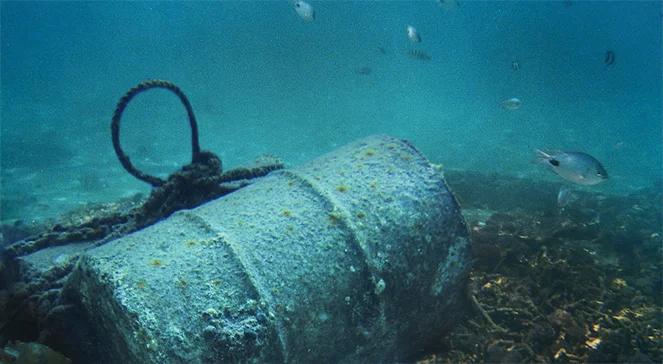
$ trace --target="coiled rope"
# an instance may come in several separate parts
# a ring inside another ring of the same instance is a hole
[[[130,159],[124,152],[121,146],[120,139],[120,123],[122,115],[131,100],[137,95],[145,91],[156,88],[160,88],[168,90],[176,94],[184,106],[187,113],[191,130],[192,160],[192,164],[201,161],[201,154],[198,137],[198,131],[196,119],[191,104],[186,96],[179,87],[169,81],[161,80],[147,80],[140,83],[126,92],[119,101],[116,107],[111,123],[112,139],[115,152],[125,170],[135,177],[155,187],[163,185],[166,181],[160,178],[145,173],[139,170],[131,163]]]
[[[9,258],[28,254],[48,247],[84,241],[95,241],[96,246],[116,238],[141,229],[158,221],[181,209],[189,209],[242,188],[275,170],[284,168],[283,163],[276,158],[268,157],[251,167],[240,167],[223,172],[221,159],[212,152],[200,150],[197,125],[191,104],[179,87],[169,81],[157,80],[148,80],[140,83],[125,93],[119,101],[114,112],[111,125],[112,139],[115,152],[122,165],[130,174],[154,187],[149,196],[142,204],[128,211],[96,216],[82,223],[66,223],[53,225],[49,230],[14,243],[4,249],[0,254]],[[120,139],[120,123],[122,115],[130,101],[140,93],[153,88],[164,88],[176,94],[186,109],[191,129],[192,162],[175,171],[165,180],[147,174],[137,169],[121,148]]]

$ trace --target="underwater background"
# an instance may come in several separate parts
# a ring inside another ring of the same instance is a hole
[[[0,363],[39,358],[38,362],[65,363],[109,362],[107,341],[88,332],[108,332],[104,326],[77,311],[73,292],[86,291],[78,280],[79,257],[112,246],[118,236],[143,228],[173,211],[151,187],[126,173],[112,149],[110,122],[117,102],[127,90],[146,79],[172,80],[189,97],[198,121],[201,148],[220,155],[224,171],[266,161],[294,167],[370,134],[384,134],[408,140],[441,170],[467,221],[458,228],[469,237],[467,275],[448,297],[463,296],[465,312],[430,312],[459,321],[454,325],[424,332],[431,342],[400,343],[418,349],[406,360],[422,364],[472,362],[660,363],[663,359],[663,3],[659,1],[529,1],[525,2],[425,1],[308,1],[315,11],[314,20],[295,11],[297,1],[63,2],[1,1],[0,13]],[[123,113],[121,145],[138,169],[164,178],[191,161],[190,131],[185,110],[171,92],[157,89],[138,95]],[[586,152],[600,161],[610,178],[592,186],[577,185],[552,172],[552,166],[537,162],[536,149]],[[154,257],[148,264],[129,267],[163,273],[178,266]],[[211,358],[233,361],[233,350],[214,343]],[[167,248],[206,251],[205,241],[188,240]],[[177,300],[190,284],[180,277],[168,298]],[[135,291],[149,295],[155,281],[139,280]],[[376,288],[390,292],[392,281],[379,279]],[[251,342],[251,333],[241,327],[239,339]],[[296,214],[285,208],[277,217],[290,219]],[[353,180],[333,190],[345,194]],[[329,213],[329,224],[336,225],[339,216]],[[219,313],[207,310],[205,320]],[[285,256],[296,253],[288,245]],[[416,246],[404,239],[404,248]]]
[[[316,18],[311,23],[301,19],[287,1],[241,2],[2,2],[1,7],[1,182],[2,220],[6,222],[44,220],[90,202],[111,201],[150,189],[127,174],[116,160],[110,138],[110,120],[117,100],[128,89],[143,79],[158,78],[173,81],[188,95],[198,118],[202,148],[220,154],[226,169],[248,163],[263,154],[277,155],[288,165],[298,165],[336,147],[369,134],[383,133],[409,140],[434,162],[442,164],[445,170],[466,170],[561,182],[560,178],[534,162],[534,149],[582,150],[602,161],[611,178],[586,190],[621,195],[654,184],[662,176],[661,2],[551,2],[413,2],[313,1]],[[165,91],[153,91],[137,98],[124,114],[122,145],[137,167],[164,177],[190,160],[189,132],[184,110],[175,97]],[[518,110],[501,108],[501,102],[514,96],[523,102]],[[415,25],[423,42],[409,42],[405,26]],[[429,56],[429,60],[412,57],[412,49]],[[607,52],[612,52],[615,62],[606,62]]]

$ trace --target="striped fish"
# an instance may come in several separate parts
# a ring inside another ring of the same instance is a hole
[[[408,57],[409,57],[416,60],[425,61],[429,61],[431,60],[431,56],[425,52],[421,50],[414,49],[412,50],[408,50],[407,53]]]

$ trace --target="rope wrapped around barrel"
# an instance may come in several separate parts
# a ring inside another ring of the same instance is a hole
[[[272,171],[284,168],[283,163],[277,159],[269,160],[257,166],[248,168],[238,168],[223,172],[221,159],[212,152],[200,150],[197,123],[191,104],[188,99],[178,86],[168,81],[160,80],[147,80],[130,89],[118,102],[111,123],[112,140],[115,152],[123,168],[136,178],[153,186],[153,190],[143,204],[124,213],[115,213],[107,216],[97,217],[78,225],[64,226],[58,223],[48,231],[12,244],[5,249],[5,254],[10,257],[25,255],[47,247],[85,241],[95,241],[100,244],[146,227],[166,217],[178,210],[192,208],[232,192],[249,184],[256,178],[264,176]],[[180,100],[186,110],[191,131],[192,158],[191,162],[172,174],[165,180],[145,173],[137,169],[123,150],[120,143],[120,122],[124,111],[132,99],[140,93],[155,88],[161,88],[173,92]]]

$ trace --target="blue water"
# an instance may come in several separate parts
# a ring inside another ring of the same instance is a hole
[[[199,122],[202,147],[220,154],[226,168],[247,164],[264,153],[279,156],[289,165],[300,164],[347,142],[373,133],[384,133],[411,140],[427,157],[447,169],[495,172],[535,179],[559,180],[558,176],[533,163],[535,148],[585,151],[600,159],[612,178],[589,189],[622,195],[656,182],[663,173],[662,129],[661,2],[461,2],[457,8],[442,8],[434,1],[400,2],[311,2],[316,11],[316,21],[308,23],[299,18],[288,1],[247,2],[1,2],[1,134],[2,220],[29,220],[55,216],[87,202],[110,201],[139,192],[148,192],[150,187],[126,174],[114,155],[110,139],[110,120],[116,103],[126,90],[145,79],[158,78],[173,81],[189,96]],[[175,97],[164,91],[149,91],[132,102],[123,118],[122,145],[139,168],[164,176],[188,161],[190,153],[185,112]],[[411,44],[405,34],[406,25],[417,27],[423,43]],[[524,102],[519,110],[504,110],[499,103],[514,96]],[[432,57],[428,62],[407,57],[407,50],[420,49]],[[607,50],[615,53],[615,63],[607,66],[604,59]],[[368,76],[357,72],[363,66],[372,70]],[[515,60],[521,69],[511,70]]]

